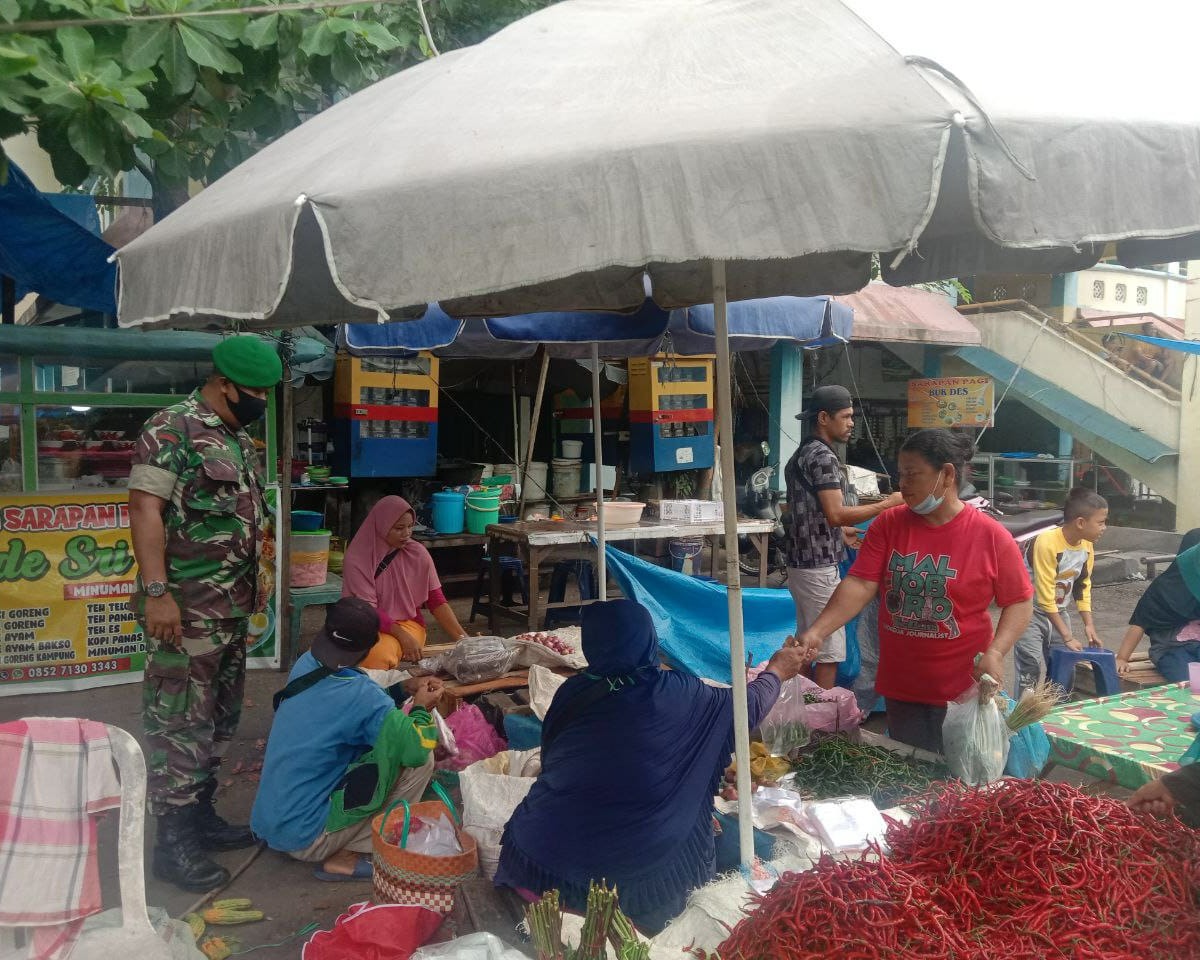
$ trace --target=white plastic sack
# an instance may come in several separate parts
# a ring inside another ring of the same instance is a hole
[[[974,683],[955,700],[947,704],[947,711],[943,726],[943,744],[945,760],[952,774],[970,785],[982,785],[999,779],[1003,774],[1009,750],[1011,734],[994,693],[981,697],[980,684]]]
[[[529,669],[529,679],[530,706],[539,720],[544,720],[555,694],[567,678],[554,673],[545,667],[535,665]]]
[[[406,849],[411,852],[431,856],[442,857],[455,856],[463,852],[456,835],[454,825],[444,813],[432,819],[413,817],[410,826]]]
[[[475,933],[445,942],[420,948],[412,954],[411,960],[530,960],[526,955],[509,946],[491,933]]]
[[[500,852],[500,840],[507,822],[528,793],[540,772],[540,749],[525,751],[504,751],[491,758],[474,763],[461,772],[459,782],[463,803],[463,829],[475,839],[478,846],[481,871],[488,880],[494,879]]]

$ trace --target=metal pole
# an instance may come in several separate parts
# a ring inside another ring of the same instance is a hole
[[[528,473],[534,450],[535,441],[538,428],[550,357],[548,351],[542,346],[542,361],[531,418],[530,428],[522,475],[526,481],[522,483],[517,517],[518,521],[524,520],[524,510],[528,497]]]
[[[600,389],[600,367],[598,343],[594,341],[591,345],[593,409],[594,453],[595,485],[597,512],[597,535],[598,545],[597,574],[599,597],[601,601],[607,601],[605,510],[603,496],[603,464]]]
[[[752,793],[750,762],[747,689],[742,599],[737,546],[737,517],[732,416],[732,375],[728,333],[726,271],[724,260],[714,260],[712,264],[719,430],[721,440],[720,463],[725,534],[724,538],[730,643],[730,655],[737,778],[740,857],[743,867],[750,868],[754,859]]]
[[[291,476],[294,440],[293,436],[294,400],[290,379],[291,335],[285,332],[281,337],[280,348],[284,365],[284,375],[281,384],[279,455],[279,498],[276,514],[276,525],[281,530],[276,575],[281,585],[279,595],[282,599],[276,622],[276,633],[280,667],[283,672],[289,671],[295,659],[295,652],[299,638],[291,636],[291,595],[290,591],[291,551],[290,525],[291,521]]]

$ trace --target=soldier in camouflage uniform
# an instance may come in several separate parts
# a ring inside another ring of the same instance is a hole
[[[204,853],[254,844],[249,828],[228,823],[215,812],[216,771],[241,719],[248,619],[266,606],[267,596],[258,596],[258,564],[267,518],[257,452],[244,428],[265,413],[267,392],[283,377],[278,354],[258,336],[235,336],[224,340],[213,350],[214,373],[204,385],[181,402],[156,413],[146,424],[136,445],[129,485],[131,531],[140,577],[132,605],[144,630],[148,652],[143,693],[143,720],[149,747],[149,809],[159,820],[153,865],[155,875],[188,890],[205,891],[227,882],[229,873]]]

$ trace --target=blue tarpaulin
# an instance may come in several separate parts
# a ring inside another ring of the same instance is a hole
[[[7,181],[0,188],[0,273],[15,280],[19,297],[29,292],[35,292],[56,302],[110,314],[116,314],[116,266],[107,262],[114,249],[88,226],[100,227],[91,197],[55,196],[53,201],[38,191],[18,166],[10,163]],[[91,216],[86,215],[85,206],[91,208]]]
[[[599,342],[604,356],[650,356],[667,350],[686,355],[715,353],[713,308],[709,305],[667,312],[649,300],[634,314],[591,312],[550,312],[483,320],[456,320],[433,304],[420,319],[379,324],[348,324],[339,328],[339,345],[355,355],[394,355],[428,349],[443,357],[489,357],[519,359],[531,356],[537,344],[544,344],[554,358],[584,358],[590,356],[590,344]],[[826,297],[778,297],[729,303],[728,313],[731,350],[765,350],[781,339],[816,347],[850,339],[853,310]]]
[[[1166,338],[1153,337],[1145,335],[1131,334],[1129,337],[1152,345],[1172,350],[1193,354],[1200,354],[1200,341],[1184,341]]]
[[[658,634],[661,650],[672,667],[697,676],[725,683],[731,683],[729,622],[727,592],[723,585],[695,578],[648,562],[610,546],[606,550],[609,572],[615,576],[625,596],[635,599],[648,609]],[[746,651],[754,664],[761,663],[782,647],[787,637],[795,632],[796,616],[794,603],[789,591],[773,588],[743,588],[742,593]]]

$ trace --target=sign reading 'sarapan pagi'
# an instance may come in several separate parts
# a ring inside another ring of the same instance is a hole
[[[136,568],[129,528],[127,495],[80,492],[75,494],[5,497],[0,508],[0,695],[42,691],[62,691],[140,679],[145,659],[142,633],[127,605],[135,586]]]
[[[994,406],[994,384],[989,376],[910,380],[908,384],[908,427],[913,428],[935,428],[968,427],[980,429],[992,425]]]

